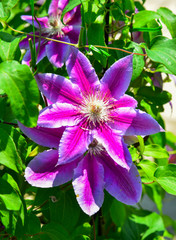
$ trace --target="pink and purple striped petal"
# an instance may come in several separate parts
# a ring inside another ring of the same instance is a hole
[[[64,64],[68,57],[70,49],[70,46],[66,44],[57,42],[50,41],[46,46],[46,54],[50,62],[55,66],[59,68],[61,68]],[[64,42],[70,42],[69,38],[66,36],[64,36],[64,37],[57,39]]]
[[[26,127],[22,124],[19,121],[18,124],[20,128],[26,136],[27,136],[35,142],[40,145],[51,148],[58,148],[60,141],[60,140],[65,129],[65,127],[57,128],[45,128],[37,126],[38,127],[30,128]]]
[[[48,28],[49,24],[48,21],[48,17],[44,17],[40,18],[37,18],[37,22],[34,17],[34,26],[39,29],[40,27],[43,28]],[[32,17],[32,16],[27,15],[23,15],[22,14],[21,19],[27,22],[32,25],[33,24]]]
[[[109,92],[110,90],[111,96],[112,96],[117,99],[119,99],[126,91],[127,90],[130,83],[131,77],[132,77],[133,65],[132,66],[133,55],[129,55],[129,56],[123,58],[114,63],[105,73],[102,79],[101,80],[101,90],[106,92],[107,91]]]
[[[58,161],[58,151],[56,150],[49,150],[38,154],[28,165],[25,171],[25,177],[26,179],[31,185],[36,187],[47,188],[61,185],[69,181],[73,178],[73,172],[79,161],[75,161],[69,164],[56,166],[56,165]]]
[[[112,122],[108,124],[114,129],[122,131],[123,135],[148,135],[155,134],[155,133],[163,131],[163,130],[156,120],[155,120],[148,114],[139,110],[138,110],[131,108],[119,108],[111,112],[111,114]]]
[[[126,107],[130,107],[134,108],[137,107],[137,103],[138,104],[136,100],[132,97],[128,95],[125,94],[117,100],[114,101],[113,106],[114,104],[116,108]]]
[[[104,173],[105,189],[114,197],[119,201],[124,203],[128,205],[133,205],[140,201],[142,190],[142,186],[140,176],[136,167],[133,163],[131,167],[128,172],[128,170],[116,164],[113,160],[108,154],[104,152],[100,156],[96,156],[97,160],[103,165],[104,169]]]
[[[99,81],[94,69],[91,65],[89,61],[85,56],[84,54],[79,51],[75,48],[71,47],[71,49],[69,57],[67,62],[66,63],[67,70],[68,74],[70,77],[71,81],[79,86],[83,94],[89,94],[93,93],[96,87],[99,86]]]
[[[41,92],[45,95],[47,99],[53,103],[57,102],[64,103],[68,103],[76,105],[81,103],[82,97],[81,98],[79,87],[78,89],[77,85],[71,83],[71,81],[61,76],[49,73],[45,73],[47,74],[39,74],[35,75],[35,78],[37,82],[39,88]]]
[[[41,127],[52,128],[58,128],[64,126],[73,126],[78,124],[80,120],[80,114],[77,107],[74,106],[70,104],[64,103],[59,103],[57,102],[45,108],[40,111],[37,125]]]
[[[74,176],[72,184],[79,204],[83,211],[90,216],[94,214],[99,210],[102,205],[104,198],[104,191],[103,193],[104,185],[104,170],[102,165],[98,162],[97,161],[95,156],[93,155],[87,154],[74,171]]]
[[[91,142],[92,141],[92,137],[88,130],[83,129],[80,125],[72,127],[67,127],[62,136],[59,147],[59,159],[58,163],[61,164],[69,163],[70,162],[84,155],[88,148],[88,146]]]
[[[115,163],[128,170],[130,169],[132,163],[132,159],[128,149],[126,145],[123,141],[123,139],[119,132],[114,130],[110,128],[106,125],[104,124],[101,128],[94,130],[94,138],[97,139],[99,143],[103,145],[103,146],[114,161]]]

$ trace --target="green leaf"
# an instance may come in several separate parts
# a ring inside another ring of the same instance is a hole
[[[4,32],[0,32],[0,58],[2,61],[11,60],[19,60],[21,55],[20,48],[19,49],[19,44],[20,38],[16,38],[9,34]]]
[[[24,139],[17,130],[16,130],[10,126],[4,124],[0,124],[0,163],[17,172],[22,172],[23,166],[22,160],[20,156],[24,155],[23,154],[23,151],[25,151],[26,143]]]
[[[144,57],[139,55],[134,55],[133,58],[133,68],[132,81],[139,77],[142,71],[143,71],[144,65],[145,64],[144,61]],[[142,48],[139,46],[140,45],[134,42],[130,42],[130,44],[127,49],[132,49],[130,48],[134,49],[132,50],[134,53],[138,53],[143,54]]]
[[[5,91],[9,98],[12,111],[14,115],[20,122],[29,127],[33,127],[36,126],[37,121],[38,117],[38,112],[37,105],[39,102],[39,93],[38,89],[37,84],[31,72],[30,68],[26,65],[22,65],[15,61],[7,61],[0,64],[0,88],[1,88]]]
[[[120,202],[116,200],[114,200],[111,206],[110,210],[110,214],[112,219],[115,224],[119,227],[123,226],[123,225],[125,221],[126,215],[126,211],[124,206],[123,203]]]
[[[150,156],[156,158],[168,158],[169,156],[168,151],[156,144],[152,144],[150,145],[145,146],[145,149],[143,153],[144,156]]]
[[[2,3],[5,9],[6,8],[11,9],[17,4],[18,0],[7,0],[9,1],[5,0],[1,0]]]
[[[147,25],[148,22],[155,19],[159,19],[160,17],[160,16],[157,12],[145,10],[144,10],[142,11],[141,11],[138,13],[134,15],[134,21],[135,21],[133,25],[133,28],[137,28],[144,27],[146,25]]]
[[[175,32],[176,26],[176,16],[172,11],[167,8],[163,7],[160,8],[156,11],[161,15],[161,19],[162,21],[167,27],[170,32],[171,35],[174,39],[176,36],[176,30]]]
[[[145,86],[140,88],[139,89],[137,93],[138,96],[141,96],[145,99],[143,100],[146,100],[153,103],[154,105],[159,106],[167,103],[171,100],[172,96],[169,92],[165,91],[161,91],[163,90],[157,87],[156,86],[154,90],[153,88],[148,86]]]
[[[151,48],[149,49],[146,48],[146,52],[148,56],[152,61],[156,62],[161,63],[167,67],[172,73],[176,75],[176,39],[169,39],[165,37],[160,36],[155,38],[154,38],[151,44]]]
[[[171,194],[176,195],[176,165],[174,164],[168,164],[170,165],[158,167],[155,172],[154,175],[156,179],[156,180],[161,186],[165,191]]]
[[[83,2],[81,1],[86,1],[84,0],[69,0],[68,4],[67,4],[62,13],[62,18],[65,14],[66,13],[71,10],[77,6]]]
[[[145,183],[145,190],[147,194],[152,200],[153,201],[154,201],[157,207],[160,212],[162,211],[162,200],[164,196],[164,194],[165,192],[157,182],[154,182],[154,183],[146,185]]]
[[[41,229],[40,224],[39,218],[31,212],[28,216],[28,221],[27,230],[28,234],[32,235],[40,232]]]
[[[65,227],[71,231],[73,230],[76,225],[78,221],[80,214],[80,208],[75,198],[75,195],[72,189],[69,191],[56,191],[53,197],[54,198],[50,197],[51,200],[49,204],[50,206],[50,211],[51,221],[57,222],[61,224]]]
[[[88,39],[88,43],[91,44],[91,46],[90,47],[93,52],[95,59],[103,65],[103,67],[106,67],[107,63],[107,55],[109,54],[105,55],[105,53],[106,51],[100,48],[97,48],[93,46],[92,45],[98,45],[105,46],[104,35],[104,24],[100,24],[94,23],[96,24],[91,24],[88,29],[87,35]],[[96,35],[94,34],[96,31]]]
[[[12,210],[16,211],[20,210],[22,204],[21,200],[19,196],[15,190],[8,182],[1,178],[0,179],[0,198],[3,202],[7,210]]]
[[[41,239],[54,240],[58,239],[59,240],[66,240],[70,239],[70,236],[67,230],[60,224],[55,222],[51,222],[51,223],[44,225],[42,229]],[[46,237],[47,235],[47,239]],[[43,236],[44,235],[46,236]]]
[[[145,174],[146,175],[142,175],[142,181],[146,183],[148,182],[152,182],[154,179],[154,173],[157,167],[157,164],[148,160],[143,160],[137,165],[140,166]]]
[[[165,230],[163,222],[161,216],[154,212],[155,213],[151,213],[145,216],[138,216],[133,214],[131,218],[135,223],[140,224],[146,225],[148,228],[144,233],[142,236],[141,240],[143,240],[151,234],[156,232],[163,231]]]

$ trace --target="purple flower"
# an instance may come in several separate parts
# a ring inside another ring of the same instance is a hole
[[[68,3],[68,0],[52,0],[49,9],[48,13],[49,17],[37,18],[37,22],[34,18],[34,26],[39,30],[41,26],[41,35],[41,36],[72,43],[77,43],[81,26],[81,22],[80,5],[76,7],[72,10],[66,13],[63,18],[63,23],[61,20],[61,15],[63,10]],[[65,44],[46,40],[45,39],[41,39],[39,52],[37,60],[37,63],[42,60],[46,55],[50,62],[57,67],[62,67],[68,56],[70,46]],[[29,36],[21,41],[20,46],[21,48],[28,49],[23,59],[23,63],[30,65],[31,57],[30,49],[29,48],[28,39],[33,37]],[[20,17],[32,25],[32,16],[24,15]],[[39,46],[39,38],[36,37],[36,50]],[[38,30],[35,35],[40,35]]]
[[[126,57],[113,64],[106,72],[100,82],[95,72],[87,58],[80,52],[77,49],[73,48],[66,64],[67,70],[71,80],[54,74],[39,74],[35,76],[40,90],[53,104],[45,108],[40,112],[38,120],[38,126],[48,128],[53,128],[66,127],[61,139],[59,146],[59,164],[68,164],[84,154],[90,144],[94,138],[104,147],[111,158],[119,165],[129,170],[131,166],[132,162],[131,156],[126,145],[123,140],[123,136],[144,135],[154,134],[162,130],[159,124],[149,115],[135,108],[137,104],[136,100],[130,96],[124,94],[129,85],[132,73],[132,55]]]
[[[142,189],[140,177],[136,167],[132,165],[129,171],[115,163],[113,159],[108,155],[103,146],[94,139],[88,147],[88,153],[80,157],[69,163],[63,164],[58,164],[58,150],[48,150],[38,154],[28,165],[25,171],[25,178],[32,186],[47,188],[57,186],[65,183],[73,179],[73,186],[79,205],[86,214],[91,215],[97,212],[102,205],[104,198],[104,194],[103,190],[106,189],[113,197],[122,202],[129,205],[134,205],[140,200]],[[44,128],[38,127],[31,129],[25,127],[19,123],[21,130],[39,144],[50,147],[56,147],[60,138],[60,134],[62,134],[63,129],[57,129],[54,131],[48,128],[48,130]]]
[[[40,111],[37,128],[28,128],[19,123],[21,130],[29,137],[38,144],[51,148],[56,148],[57,150],[52,149],[39,154],[31,161],[26,169],[25,174],[26,179],[31,185],[39,187],[51,187],[63,184],[73,179],[73,187],[79,204],[85,213],[91,215],[98,211],[102,204],[104,198],[103,189],[105,189],[118,200],[128,205],[132,205],[138,202],[142,192],[140,178],[137,169],[132,163],[131,157],[126,144],[123,139],[125,138],[129,141],[134,140],[131,136],[140,135],[147,135],[162,131],[160,125],[149,115],[135,108],[137,104],[136,99],[124,94],[129,85],[132,73],[132,55],[126,57],[113,64],[100,81],[87,58],[80,52],[73,47],[71,53],[66,63],[67,70],[71,80],[54,74],[40,74],[36,75],[36,80],[41,91],[52,104]]]

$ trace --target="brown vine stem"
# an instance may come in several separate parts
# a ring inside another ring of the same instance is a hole
[[[89,45],[78,46],[78,44],[76,44],[65,42],[63,41],[50,38],[41,36],[39,35],[35,35],[35,37],[44,39],[50,41],[52,41],[65,44],[68,45],[73,46],[77,48],[81,48],[86,47],[84,48],[89,48]],[[112,47],[106,46],[96,45],[92,45],[97,48],[101,48],[115,50],[124,52],[130,54],[138,55],[143,56],[147,56],[147,54],[135,53],[133,53],[129,51],[119,48]],[[27,35],[28,36],[32,36],[33,38],[33,34],[28,33],[21,31],[17,30],[13,28],[7,23],[3,21],[2,21],[5,25],[13,31],[18,33]]]
[[[154,183],[156,181],[154,181],[145,183],[143,181],[143,185],[144,183],[145,185]]]

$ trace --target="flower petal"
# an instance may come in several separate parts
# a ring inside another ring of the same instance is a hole
[[[64,127],[58,128],[45,128],[37,126],[38,127],[30,128],[26,127],[22,124],[19,121],[18,124],[23,133],[29,137],[30,138],[35,142],[40,145],[47,147],[54,148],[58,148],[60,140],[65,129]]]
[[[113,121],[114,122],[109,124],[113,129],[120,130],[126,135],[147,135],[154,134],[163,130],[156,120],[155,120],[148,114],[139,110],[138,110],[131,108],[120,108],[113,111],[111,113],[111,117]]]
[[[37,18],[37,22],[34,17],[34,26],[37,28],[41,28],[39,27],[43,28],[47,28],[49,26],[48,21],[48,17],[44,17],[40,18]],[[32,16],[27,15],[23,15],[22,14],[21,19],[27,22],[32,25],[33,24],[32,17]],[[40,27],[39,25],[40,23]]]
[[[115,97],[117,99],[123,95],[126,91],[127,90],[131,80],[132,74],[133,69],[132,64],[133,55],[129,55],[129,56],[123,58],[114,63],[105,73],[101,81],[102,86],[101,87],[102,91],[106,91],[110,90],[111,94],[111,96]]]
[[[104,173],[105,189],[114,197],[119,201],[120,201],[128,205],[133,205],[137,203],[140,200],[142,191],[142,186],[140,176],[135,165],[133,163],[129,171],[127,169],[123,168],[115,163],[111,157],[106,153],[102,154],[100,155],[102,156],[97,156],[97,160],[103,165],[104,169]]]
[[[104,199],[104,195],[103,191],[104,187],[104,170],[102,165],[96,161],[96,159],[94,155],[87,154],[74,171],[73,186],[77,199],[78,202],[83,211],[90,216],[94,214],[99,210],[102,205]]]
[[[92,140],[92,138],[88,130],[84,130],[81,126],[76,126],[74,127],[67,127],[62,136],[59,147],[59,159],[58,163],[60,164],[64,164],[72,161],[81,156],[87,151],[88,147]]]
[[[104,124],[101,129],[94,130],[94,135],[95,139],[97,139],[99,143],[103,145],[103,146],[111,157],[112,157],[116,164],[117,164],[128,170],[129,170],[132,163],[132,159],[128,149],[126,145],[123,141],[122,137],[117,131],[113,130]]]
[[[56,17],[58,13],[58,4],[59,0],[52,0],[49,7],[48,14],[54,16],[52,17]]]
[[[137,103],[138,104],[136,100],[132,97],[128,95],[124,94],[126,95],[124,95],[114,102],[113,105],[116,105],[114,106],[118,108],[123,107],[133,107],[133,108],[137,107]]]
[[[32,39],[33,42],[33,36],[26,36],[26,38],[25,38],[19,43],[19,47],[22,49],[29,49],[29,41],[28,43],[29,39]],[[35,42],[37,43],[39,39],[40,38],[35,38]],[[39,32],[35,32],[36,35],[39,35]],[[33,34],[33,32],[30,32],[30,34]]]
[[[77,85],[71,83],[71,81],[61,76],[49,73],[45,74],[39,74],[35,75],[35,78],[37,82],[38,86],[40,90],[46,97],[48,99],[53,103],[58,102],[68,103],[75,104],[80,104],[81,100],[81,97],[79,89],[77,86]]]
[[[46,188],[57,186],[65,183],[69,181],[73,178],[73,171],[76,166],[77,166],[78,162],[79,161],[75,161],[69,164],[56,166],[56,164],[58,160],[58,151],[56,150],[49,150],[38,154],[34,159],[30,162],[25,171],[25,177],[28,182],[33,186],[39,187]]]
[[[69,75],[72,82],[78,84],[80,88],[83,93],[88,94],[92,93],[94,91],[95,87],[99,85],[99,81],[94,69],[93,68],[90,63],[88,59],[86,58],[84,54],[83,54],[75,48],[71,47],[71,49],[69,57],[67,62],[66,63],[67,71]]]
[[[65,25],[81,25],[82,21],[81,20],[81,10],[80,12],[81,5],[79,5],[77,6],[70,11],[65,14],[63,18],[63,21]]]
[[[50,62],[55,66],[59,68],[61,68],[64,64],[67,59],[69,53],[70,47],[69,45],[57,42],[50,41],[46,46],[46,54]],[[70,42],[69,38],[67,37],[68,36],[57,39],[66,42]]]
[[[58,128],[64,126],[70,126],[77,125],[79,121],[79,117],[80,115],[78,111],[77,107],[74,106],[70,104],[64,103],[55,103],[41,110],[39,115],[38,122],[38,126],[42,127],[53,128]]]
[[[71,43],[77,43],[78,41],[81,28],[81,25],[67,25],[63,27],[62,30],[66,36],[67,35],[69,38]]]
[[[39,63],[46,55],[45,49],[45,45],[41,42],[40,49],[38,54],[36,63]],[[31,51],[29,50],[27,50],[26,53],[23,58],[22,63],[22,64],[26,64],[26,65],[30,66],[31,58]],[[38,50],[38,43],[36,43],[36,50]]]

